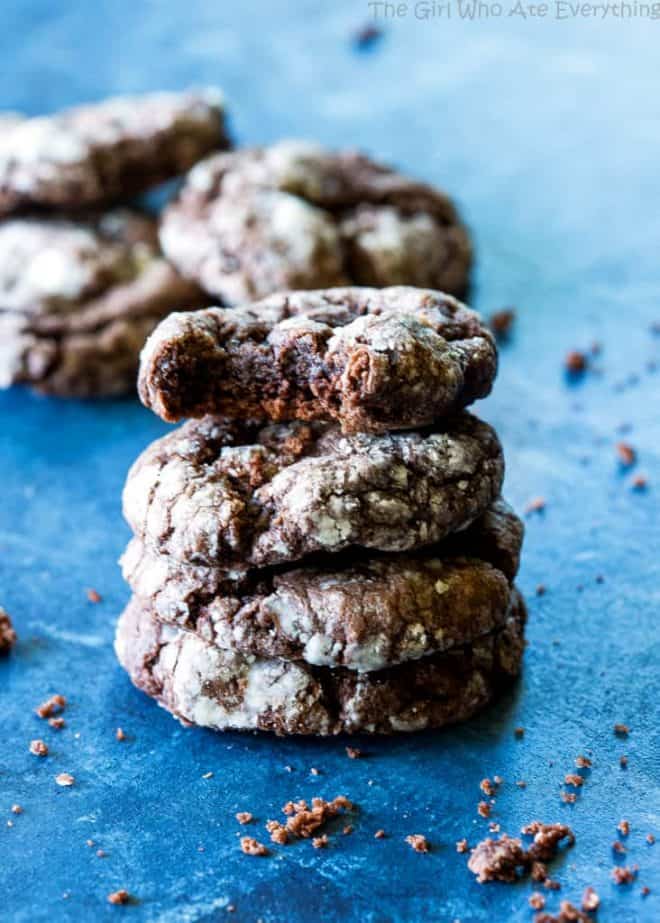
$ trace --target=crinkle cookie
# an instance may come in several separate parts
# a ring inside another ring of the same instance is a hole
[[[242,309],[209,308],[198,312],[173,314],[162,322],[151,336],[142,353],[139,389],[143,403],[167,421],[212,414],[233,418],[284,420],[337,420],[345,432],[380,432],[425,426],[489,394],[497,369],[497,353],[493,337],[475,312],[443,293],[407,287],[393,287],[385,289],[351,288],[280,294]]]
[[[214,729],[265,730],[281,734],[328,735],[342,733],[389,733],[437,727],[465,720],[482,708],[519,672],[523,651],[524,603],[516,590],[512,590],[510,612],[504,624],[469,645],[460,646],[439,654],[370,674],[250,656],[212,646],[195,635],[162,624],[134,597],[118,622],[115,646],[117,657],[136,685],[183,722]]]
[[[160,256],[154,220],[141,213],[123,208],[80,220],[39,216],[11,218],[0,223],[0,388],[23,382],[40,391],[65,396],[104,396],[128,392],[135,388],[139,354],[146,338],[164,315],[183,305],[200,306],[205,298],[195,285],[184,279]]]
[[[336,426],[325,424],[274,424],[264,427],[206,419],[190,422],[150,445],[132,466],[124,491],[124,514],[134,533],[157,552],[190,563],[227,567],[235,564],[261,566],[296,560],[317,551],[336,552],[355,545],[387,551],[405,551],[438,542],[451,532],[471,524],[500,494],[504,468],[501,446],[492,427],[464,413],[448,423],[444,430],[380,435],[342,435]]]
[[[214,150],[227,147],[222,96],[217,90],[207,90],[113,98],[97,103],[76,107],[48,116],[19,119],[12,113],[0,124],[0,215],[35,205],[71,209],[126,199],[183,172]]]
[[[245,573],[240,584],[232,573],[213,568],[181,564],[167,555],[156,555],[135,538],[131,541],[122,559],[124,576],[136,596],[163,622],[193,632],[216,647],[264,657],[303,660],[312,665],[343,666],[362,672],[377,670],[471,642],[503,624],[509,608],[510,577],[488,562],[503,557],[501,549],[520,551],[523,524],[502,501],[466,531],[475,536],[475,545],[491,552],[490,556],[455,557],[452,538],[423,552],[374,556],[365,552],[326,557],[295,568],[258,570]],[[498,519],[498,528],[488,533],[490,521]],[[459,543],[469,555],[469,538]]]
[[[285,141],[268,148],[245,149],[208,158],[192,169],[178,198],[165,212],[161,234],[164,251],[179,269],[226,305],[240,304],[286,289],[316,289],[350,284],[380,287],[402,284],[437,289],[459,295],[466,290],[471,259],[470,238],[449,198],[435,187],[413,180],[354,151],[331,152],[317,145],[299,141]]]

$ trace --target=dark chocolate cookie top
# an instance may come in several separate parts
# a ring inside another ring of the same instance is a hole
[[[245,308],[228,309],[214,308],[168,317],[151,336],[142,354],[139,389],[143,403],[168,421],[211,414],[232,418],[271,420],[337,420],[345,432],[380,432],[426,426],[488,394],[497,371],[497,352],[493,337],[478,315],[453,298],[435,291],[406,287],[392,287],[384,289],[346,288],[278,294]]]
[[[160,624],[148,607],[134,597],[118,622],[115,649],[119,660],[135,684],[185,723],[216,729],[263,730],[283,734],[394,733],[441,726],[468,719],[487,704],[520,670],[524,644],[525,605],[516,590],[511,590],[509,614],[504,624],[469,645],[374,673],[319,667],[277,659],[257,658],[213,646],[196,635]]]
[[[181,277],[160,255],[154,218],[130,209],[117,209],[106,213],[89,215],[82,219],[39,216],[9,218],[0,223],[0,388],[22,382],[51,393],[82,396],[117,394],[134,388],[140,348],[159,320],[182,303],[203,304],[203,296],[196,286]]]
[[[337,552],[354,545],[389,551],[404,551],[439,542],[448,534],[470,524],[499,496],[504,469],[501,447],[493,428],[466,413],[448,422],[443,431],[426,431],[375,436],[364,434],[343,436],[337,427],[324,424],[274,424],[264,427],[206,419],[190,422],[149,446],[132,466],[124,492],[124,513],[135,534],[156,550],[183,561],[228,567],[235,563],[260,566],[298,560],[314,551]]]
[[[72,108],[49,116],[21,119],[10,113],[0,124],[0,215],[31,206],[43,206],[69,209],[124,200],[158,183],[183,173],[212,150],[227,147],[222,96],[217,90],[176,93],[156,93],[130,97],[118,97],[101,102]]]
[[[164,251],[180,270],[227,305],[241,304],[281,290],[322,288],[351,284],[380,287],[402,284],[433,288],[459,295],[465,292],[471,260],[470,239],[448,197],[438,189],[409,178],[354,151],[331,152],[313,143],[289,140],[264,148],[246,149],[209,158],[193,168],[180,195],[165,213],[161,234]]]
[[[264,657],[276,657],[332,667],[343,666],[362,672],[377,670],[469,643],[503,624],[508,612],[511,575],[490,562],[509,561],[513,551],[516,565],[522,538],[522,524],[501,499],[459,537],[455,535],[427,549],[410,553],[378,554],[354,549],[339,555],[318,555],[298,566],[258,569],[241,574],[215,568],[182,564],[168,555],[158,555],[133,538],[122,559],[124,576],[136,596],[148,605],[158,620],[195,633],[215,646]]]

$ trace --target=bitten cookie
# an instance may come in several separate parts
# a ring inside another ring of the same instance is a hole
[[[156,555],[134,538],[122,558],[124,576],[135,594],[160,621],[193,632],[216,647],[264,657],[302,660],[314,665],[343,666],[362,672],[378,670],[468,643],[504,624],[509,606],[511,576],[491,564],[514,550],[517,561],[522,539],[522,524],[502,500],[468,529],[475,546],[491,553],[482,559],[471,553],[469,536],[458,543],[470,557],[455,556],[453,536],[425,551],[408,554],[376,555],[356,550],[339,556],[325,555],[295,568],[247,571],[239,584],[234,573],[212,568],[180,564],[167,555]],[[498,528],[489,532],[489,524],[497,518]]]
[[[387,733],[420,730],[465,720],[485,706],[504,684],[519,672],[523,649],[523,628],[526,615],[523,600],[513,589],[509,615],[504,625],[474,642],[431,657],[372,673],[317,667],[275,659],[254,658],[212,646],[196,636],[161,624],[133,598],[118,623],[115,647],[117,656],[135,684],[183,722],[216,729],[258,729],[283,734]]]
[[[123,200],[184,172],[213,150],[227,147],[222,96],[217,90],[177,93],[157,93],[131,97],[118,97],[98,103],[72,108],[53,115],[19,120],[12,113],[0,126],[0,215],[36,205],[69,209]]]
[[[315,551],[336,552],[354,545],[388,551],[404,551],[436,543],[452,532],[471,524],[499,496],[504,472],[501,446],[491,426],[464,413],[446,424],[444,431],[343,436],[335,426],[324,424],[275,424],[265,427],[207,419],[189,422],[148,447],[131,468],[124,492],[124,514],[134,533],[157,552],[194,564],[258,566],[298,560]]]
[[[461,295],[466,288],[471,260],[470,240],[449,198],[435,187],[416,181],[353,151],[334,153],[307,142],[285,141],[268,148],[246,149],[209,158],[193,168],[177,200],[165,212],[161,235],[163,250],[179,269],[228,306],[243,303],[286,289],[314,289],[351,284],[381,287],[400,284],[428,287]]]
[[[492,335],[477,314],[443,293],[407,287],[393,287],[385,289],[351,288],[280,294],[242,309],[210,308],[199,312],[173,314],[159,325],[142,352],[139,391],[143,403],[167,421],[212,414],[235,418],[283,420],[338,420],[345,432],[380,432],[425,426],[489,394],[497,370],[497,352]]]
[[[160,256],[154,220],[134,210],[121,209],[79,220],[45,217],[10,218],[0,223],[0,388],[22,382],[40,391],[65,396],[107,396],[134,390],[140,351],[145,339],[164,315],[184,304],[203,304],[205,297],[194,284],[184,279]]]

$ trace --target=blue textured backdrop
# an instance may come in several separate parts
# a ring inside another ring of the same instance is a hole
[[[453,845],[463,835],[476,842],[488,829],[476,812],[481,777],[500,773],[506,780],[492,817],[511,833],[533,818],[570,821],[578,835],[575,848],[553,869],[563,891],[547,895],[551,907],[593,885],[602,896],[601,922],[659,920],[660,894],[640,897],[641,885],[660,890],[659,847],[646,844],[646,833],[660,834],[660,760],[658,706],[660,547],[658,377],[646,363],[660,353],[650,325],[660,319],[658,21],[586,18],[529,20],[505,16],[476,20],[415,18],[414,12],[385,24],[384,40],[366,54],[353,50],[350,37],[370,16],[365,2],[172,2],[6,2],[0,15],[1,105],[36,113],[110,93],[218,82],[229,93],[236,136],[243,142],[269,141],[287,135],[315,137],[332,145],[358,145],[454,192],[476,237],[478,260],[473,304],[486,312],[511,303],[519,309],[514,340],[504,349],[496,392],[479,410],[501,433],[508,459],[506,494],[520,511],[537,494],[547,498],[547,511],[530,517],[520,584],[530,599],[529,645],[522,682],[504,701],[462,729],[362,743],[368,758],[347,761],[343,740],[296,742],[183,729],[129,685],[112,654],[113,623],[127,596],[115,563],[128,536],[119,511],[119,493],[129,462],[164,427],[135,403],[62,404],[16,391],[0,395],[0,601],[13,615],[21,640],[13,657],[0,664],[0,919],[15,922],[123,919],[164,923],[215,921],[528,921],[530,885],[478,887]],[[271,859],[250,859],[239,852],[234,811],[251,810],[262,823],[291,798],[342,793],[360,804],[354,833],[317,852],[308,841],[277,850]],[[632,824],[625,861],[641,866],[637,884],[619,889],[609,881],[616,824],[625,815]],[[596,340],[603,344],[597,371],[571,386],[561,371],[565,352]],[[636,494],[613,449],[627,423],[650,489]],[[593,754],[593,768],[575,806],[560,802],[561,781],[581,751]],[[70,697],[66,730],[53,732],[33,715],[34,706],[54,691]],[[403,840],[411,831],[429,835],[432,854],[415,855]],[[106,894],[124,886],[140,901],[123,909],[106,904]],[[42,761],[27,753],[28,741],[44,735],[52,754]],[[58,789],[53,776],[64,770],[77,776],[75,788]],[[627,741],[613,737],[615,721],[632,726]],[[108,853],[101,859],[84,843],[89,837]],[[85,588],[97,588],[104,601],[88,603]],[[113,736],[119,724],[129,737],[121,744]],[[513,739],[516,725],[527,728],[523,741]],[[25,807],[20,817],[9,814],[14,801]],[[389,838],[372,839],[381,826]]]

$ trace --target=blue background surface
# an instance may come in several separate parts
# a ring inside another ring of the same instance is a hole
[[[131,460],[165,427],[133,401],[82,405],[42,399],[17,391],[0,395],[0,602],[13,616],[21,640],[13,656],[0,664],[0,919],[18,923],[128,919],[141,923],[209,923],[217,921],[528,921],[530,884],[477,886],[453,843],[465,835],[472,844],[487,833],[488,823],[476,815],[480,778],[500,773],[505,779],[492,817],[510,834],[532,818],[572,823],[577,845],[552,868],[563,890],[547,896],[550,908],[593,885],[602,897],[601,922],[660,920],[660,847],[645,843],[647,832],[660,837],[660,728],[658,717],[660,550],[660,375],[646,364],[660,357],[660,338],[650,328],[660,318],[659,21],[584,18],[529,20],[504,16],[470,21],[409,15],[386,23],[384,39],[368,53],[355,52],[350,37],[370,17],[366,3],[335,2],[98,2],[5,2],[0,33],[1,105],[35,113],[117,92],[220,83],[229,95],[235,133],[242,143],[267,142],[286,135],[314,137],[333,146],[357,145],[453,192],[474,232],[478,256],[473,304],[486,313],[511,303],[519,310],[513,341],[503,349],[497,390],[479,410],[501,433],[508,460],[506,495],[520,512],[535,495],[547,498],[546,513],[530,515],[520,583],[530,602],[529,646],[522,681],[505,699],[469,725],[445,732],[360,742],[367,758],[349,762],[343,740],[299,741],[185,730],[130,686],[112,653],[113,624],[128,595],[115,563],[129,535],[118,509],[121,486]],[[260,860],[240,854],[235,811],[252,810],[261,825],[289,799],[341,793],[359,804],[352,837],[334,837],[325,852],[301,841]],[[619,889],[610,881],[617,821],[624,816],[632,822],[625,861],[641,866],[637,884]],[[596,368],[575,385],[566,381],[561,364],[567,351],[596,341],[603,345]],[[562,778],[583,752],[593,755],[593,768],[575,806],[560,801]],[[650,489],[636,493],[615,455],[625,425]],[[67,727],[58,733],[36,718],[32,708],[55,691],[68,696]],[[123,886],[139,899],[133,907],[110,907],[105,895]],[[432,854],[415,855],[403,838],[414,831],[430,837]],[[46,738],[52,755],[38,760],[26,748],[37,735]],[[71,789],[56,787],[54,775],[65,770],[77,778]],[[631,725],[628,740],[614,738],[615,721]],[[108,853],[102,860],[84,843],[89,837]],[[103,594],[101,604],[87,602],[88,586]],[[114,739],[117,725],[129,735],[123,744]],[[516,725],[527,728],[523,741],[513,739]]]

